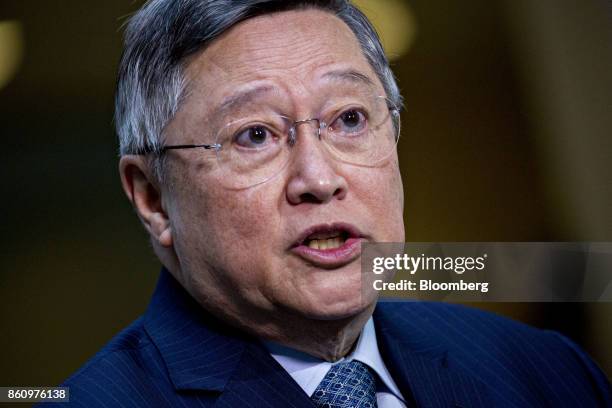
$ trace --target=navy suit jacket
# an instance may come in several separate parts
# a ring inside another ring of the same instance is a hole
[[[379,347],[386,365],[405,398],[421,407],[612,407],[611,388],[605,376],[583,351],[564,337],[554,332],[540,330],[488,313],[456,305],[420,302],[379,303],[374,314],[374,319]],[[167,271],[163,270],[152,300],[145,314],[122,332],[62,385],[70,387],[70,405],[87,407],[314,407],[307,395],[258,341],[215,320],[197,304]]]

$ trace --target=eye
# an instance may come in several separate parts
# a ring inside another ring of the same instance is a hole
[[[366,128],[367,122],[367,118],[365,114],[358,109],[349,109],[341,113],[334,122],[330,125],[330,129],[334,132],[339,133],[343,133],[354,134],[362,132]]]
[[[252,126],[237,133],[234,138],[234,142],[241,147],[251,149],[255,149],[264,148],[273,141],[274,136],[271,131],[266,128],[262,126]]]

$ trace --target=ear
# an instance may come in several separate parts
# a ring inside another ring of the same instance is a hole
[[[135,209],[142,223],[153,239],[157,241],[163,247],[172,247],[172,233],[168,215],[162,203],[161,189],[157,184],[153,176],[149,165],[144,157],[139,155],[125,155],[121,157],[119,164],[119,169],[123,190]]]

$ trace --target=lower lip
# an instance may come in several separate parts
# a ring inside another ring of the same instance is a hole
[[[329,269],[340,267],[349,263],[358,258],[361,253],[361,246],[362,238],[348,238],[343,244],[342,246],[331,249],[314,249],[304,245],[300,245],[291,249],[292,252],[307,261],[318,267]]]

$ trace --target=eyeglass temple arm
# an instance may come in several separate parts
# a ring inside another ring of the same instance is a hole
[[[145,155],[151,153],[161,154],[168,150],[186,149],[197,148],[203,148],[207,150],[217,150],[221,148],[221,145],[217,143],[213,144],[196,144],[174,145],[164,146],[158,149],[150,147],[146,147],[134,153],[140,155]]]
[[[162,147],[161,151],[179,149],[199,148],[203,148],[209,150],[214,150],[218,149],[222,146],[221,145],[217,143],[213,144],[198,144],[176,145],[171,145]]]

